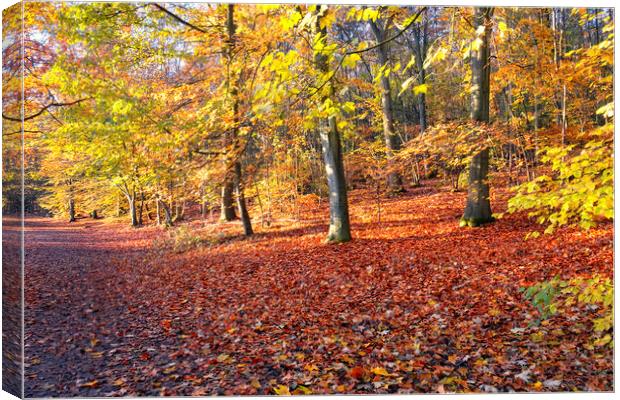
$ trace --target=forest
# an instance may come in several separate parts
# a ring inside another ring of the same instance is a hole
[[[529,8],[483,7],[24,2],[3,11],[3,233],[25,214],[25,355],[27,396],[190,395],[557,391],[613,391],[614,10],[601,8]]]

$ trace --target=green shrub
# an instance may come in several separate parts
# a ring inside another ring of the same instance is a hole
[[[592,319],[593,329],[597,336],[593,344],[596,346],[613,345],[612,337],[613,333],[613,307],[614,293],[612,280],[597,274],[590,278],[579,277],[568,280],[562,280],[557,277],[526,288],[522,288],[526,299],[530,300],[538,309],[543,320],[558,313],[567,313],[572,307],[584,307],[597,308],[598,317]]]
[[[524,210],[539,223],[547,226],[544,233],[551,233],[558,227],[565,225],[577,225],[588,230],[598,222],[613,219],[614,210],[613,199],[613,124],[608,124],[589,133],[595,138],[587,143],[578,154],[571,154],[574,150],[574,145],[557,148],[547,148],[542,151],[541,161],[550,165],[553,173],[549,175],[541,175],[534,180],[516,187],[517,194],[508,201],[508,212],[512,213]]]

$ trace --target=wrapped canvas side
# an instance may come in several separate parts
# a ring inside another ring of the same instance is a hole
[[[23,78],[23,11],[22,2],[3,10],[2,14],[3,34],[2,42],[3,52],[2,77],[2,192],[2,376],[2,390],[23,398],[23,250],[24,228],[23,151]]]

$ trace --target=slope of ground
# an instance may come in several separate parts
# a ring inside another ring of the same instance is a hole
[[[351,195],[353,241],[339,245],[324,245],[327,209],[307,210],[301,223],[283,222],[267,228],[257,227],[258,235],[248,240],[213,232],[240,232],[240,225],[191,223],[191,234],[202,235],[202,246],[180,253],[169,251],[158,228],[129,229],[123,226],[89,221],[71,225],[44,219],[29,219],[26,228],[26,396],[179,395],[305,393],[377,393],[613,390],[612,349],[591,347],[592,335],[586,312],[558,316],[536,325],[537,313],[518,288],[559,275],[565,278],[595,273],[613,274],[613,227],[610,223],[588,231],[564,228],[553,235],[524,241],[525,234],[535,228],[523,215],[510,216],[478,229],[457,228],[466,194],[425,187],[413,189],[401,197],[382,201],[382,223],[378,223],[373,197],[362,190]],[[496,191],[491,201],[496,212],[504,211],[507,193]]]

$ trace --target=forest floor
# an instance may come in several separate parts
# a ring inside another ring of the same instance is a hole
[[[376,393],[613,390],[612,348],[591,347],[592,334],[587,312],[559,315],[535,325],[538,313],[518,289],[558,275],[566,278],[598,272],[610,277],[613,272],[613,224],[606,224],[587,231],[565,228],[551,235],[525,241],[525,234],[537,228],[522,215],[511,215],[480,228],[458,228],[466,193],[453,193],[444,188],[423,187],[410,190],[401,197],[383,200],[381,222],[377,222],[376,203],[369,191],[353,191],[350,197],[354,241],[338,245],[323,244],[328,212],[325,203],[317,210],[304,210],[301,222],[280,221],[267,228],[256,227],[257,234],[248,241],[235,234],[242,231],[239,222],[224,224],[187,223],[201,239],[188,251],[175,251],[162,237],[169,235],[156,227],[133,229],[114,223],[86,220],[72,224],[43,218],[28,218],[26,225],[26,397],[72,396],[349,393]],[[506,209],[507,191],[494,190],[491,204],[496,213]]]

